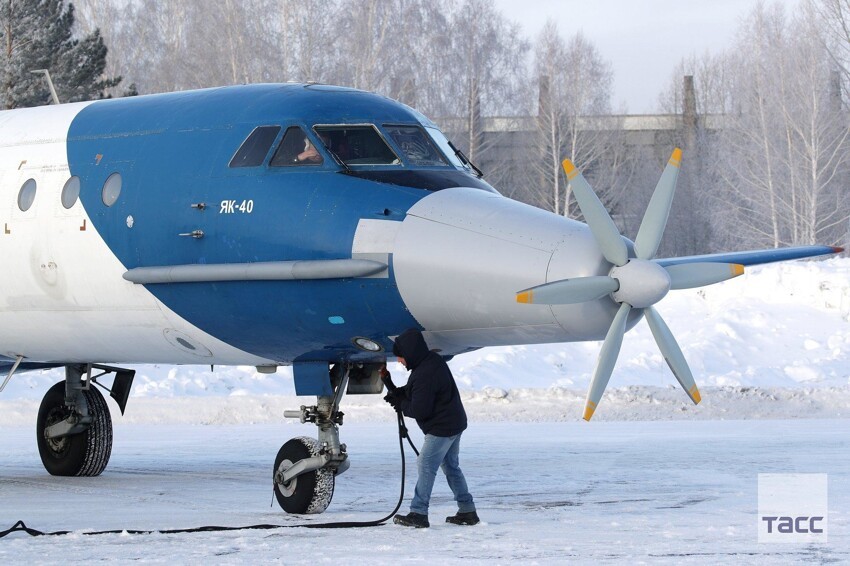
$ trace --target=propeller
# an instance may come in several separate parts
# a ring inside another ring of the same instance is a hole
[[[587,224],[611,268],[608,275],[572,278],[549,282],[517,292],[516,299],[520,303],[554,305],[578,303],[597,300],[609,295],[620,305],[604,340],[586,399],[584,419],[590,421],[609,381],[618,357],[626,330],[626,323],[631,310],[638,309],[644,315],[661,353],[680,385],[696,405],[701,399],[696,383],[679,346],[665,322],[652,305],[658,302],[672,289],[684,289],[714,284],[741,275],[744,270],[741,264],[702,262],[663,266],[654,261],[668,218],[676,186],[682,155],[681,149],[675,148],[657,184],[641,223],[634,245],[635,257],[629,258],[627,246],[615,224],[588,182],[570,160],[563,160],[563,167]]]

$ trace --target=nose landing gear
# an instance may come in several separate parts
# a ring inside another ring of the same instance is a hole
[[[346,391],[350,393],[380,393],[383,386],[378,373],[379,364],[363,364],[346,366],[335,365],[330,372],[334,396],[318,396],[317,405],[303,406],[298,410],[284,412],[285,418],[297,418],[303,423],[314,423],[318,428],[318,440],[307,437],[292,438],[281,447],[275,460],[273,472],[274,492],[279,505],[288,513],[301,514],[323,513],[331,503],[335,485],[335,477],[348,469],[350,465],[345,444],[341,444],[339,438],[339,428],[343,423],[343,414],[339,409],[340,402]]]

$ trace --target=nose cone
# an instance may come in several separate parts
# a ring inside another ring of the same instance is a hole
[[[644,308],[659,302],[669,291],[671,287],[671,277],[665,268],[651,261],[637,259],[633,259],[621,267],[616,267],[611,270],[611,276],[617,279],[620,284],[620,289],[611,295],[618,302],[625,302],[635,308]]]
[[[605,274],[610,269],[586,225],[497,195],[474,189],[456,188],[436,192],[421,200],[410,209],[397,234],[393,255],[393,269],[400,294],[411,313],[425,329],[429,346],[450,354],[485,346],[558,342],[603,338],[618,307],[609,297],[587,303],[557,306],[520,304],[515,301],[517,291],[559,279]]]

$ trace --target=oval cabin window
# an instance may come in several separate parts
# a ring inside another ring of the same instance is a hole
[[[18,199],[18,206],[21,211],[28,211],[34,203],[37,187],[36,181],[33,179],[28,179],[22,186],[19,192]]]
[[[121,175],[117,172],[110,175],[104,183],[102,191],[102,198],[103,202],[107,207],[111,207],[118,200],[122,186],[122,182]]]
[[[72,208],[79,198],[80,190],[80,179],[76,176],[72,176],[65,184],[61,193],[61,201],[64,208],[68,209]]]

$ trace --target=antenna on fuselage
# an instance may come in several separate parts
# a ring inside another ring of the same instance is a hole
[[[45,69],[39,69],[30,71],[33,74],[43,74],[45,77],[49,87],[51,94],[52,99],[54,104],[61,104],[56,91],[50,75],[49,70]]]

